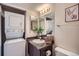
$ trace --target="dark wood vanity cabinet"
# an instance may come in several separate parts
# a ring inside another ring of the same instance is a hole
[[[29,56],[47,56],[48,53],[47,53],[47,51],[51,52],[49,56],[53,56],[54,55],[54,52],[53,49],[54,49],[53,46],[54,45],[54,38],[51,40],[48,41],[51,42],[49,45],[48,43],[45,43],[45,45],[40,47],[40,46],[37,45],[35,44],[32,41],[34,38],[33,39],[28,39],[27,41],[28,41],[28,54],[29,54]],[[46,41],[48,42],[47,40]],[[48,38],[47,38],[48,39]]]
[[[54,36],[50,36],[50,37],[45,36],[41,39],[45,40],[45,45],[41,46],[39,46],[32,42],[32,40],[37,39],[37,37],[31,38],[27,38],[28,48],[28,55],[31,56],[47,56],[48,53],[46,52],[51,52],[49,56],[54,56],[54,47],[53,49],[54,41]]]
[[[28,45],[28,50],[29,56],[46,56],[47,53],[45,52],[49,50],[50,51],[51,51],[50,57],[51,56],[53,55],[52,49],[52,45],[49,45],[40,49],[36,48],[35,46],[30,43],[28,43],[29,47]]]

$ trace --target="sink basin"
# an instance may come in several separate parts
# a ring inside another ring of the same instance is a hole
[[[34,43],[39,45],[40,46],[44,45],[45,41],[46,40],[35,39],[31,41],[34,42]]]

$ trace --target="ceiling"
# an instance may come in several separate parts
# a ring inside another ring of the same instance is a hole
[[[13,5],[24,8],[25,9],[33,10],[36,11],[36,8],[46,3],[5,3],[8,5]]]
[[[54,5],[50,3],[51,4],[47,3],[5,3],[5,5],[14,6],[12,7],[22,8],[26,10],[32,14],[32,15],[36,15],[40,12],[37,12],[41,10],[41,9],[46,7],[47,6]]]

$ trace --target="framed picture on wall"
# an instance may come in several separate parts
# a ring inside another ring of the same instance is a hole
[[[79,21],[79,4],[77,4],[72,6],[71,6],[65,9],[65,20],[66,22]]]

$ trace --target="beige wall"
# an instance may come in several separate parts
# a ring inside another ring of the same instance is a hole
[[[66,23],[65,20],[65,8],[69,7],[70,6],[75,5],[73,4],[56,4],[55,9],[55,41],[56,45],[70,51],[75,53],[79,54],[79,21]],[[57,27],[57,25],[60,25],[60,27]]]

